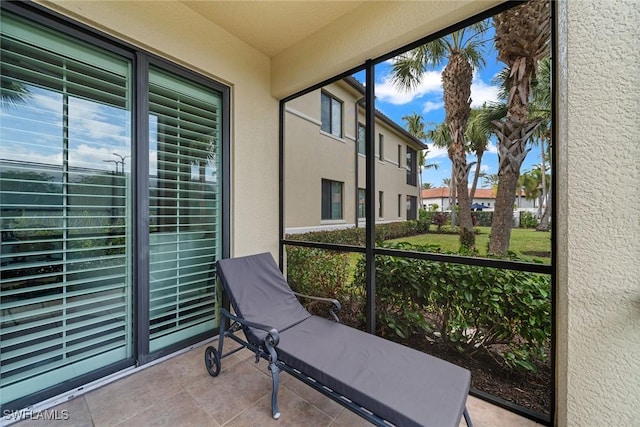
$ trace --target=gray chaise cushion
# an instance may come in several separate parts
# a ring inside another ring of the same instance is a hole
[[[236,314],[243,319],[272,327],[281,332],[309,317],[310,313],[301,305],[293,293],[270,253],[261,254],[218,261],[218,273],[225,291]],[[264,339],[266,332],[249,328],[245,332],[248,340],[254,344]]]
[[[312,316],[283,332],[280,336],[280,342],[277,348],[278,356],[282,361],[398,426],[410,426],[457,427],[462,416],[470,384],[470,371],[440,359],[341,324],[316,316]]]
[[[332,389],[397,426],[458,427],[463,412],[470,385],[470,374],[467,370],[437,358],[358,330],[308,313],[298,301],[270,254],[263,254],[218,261],[218,273],[226,293],[237,315],[250,321],[275,327],[280,335],[280,342],[276,349],[278,356],[283,362]],[[266,337],[265,332],[244,329],[249,341],[255,344]]]

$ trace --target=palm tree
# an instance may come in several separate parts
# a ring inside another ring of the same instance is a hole
[[[460,244],[467,248],[475,248],[475,238],[471,214],[471,200],[468,193],[468,176],[470,168],[466,161],[465,132],[470,112],[470,98],[473,68],[484,65],[481,49],[485,42],[483,36],[489,25],[487,19],[418,47],[396,58],[393,67],[392,77],[397,86],[406,90],[411,90],[419,84],[428,66],[438,66],[446,61],[442,75],[444,104],[446,114],[445,123],[450,133],[452,142],[448,148],[448,154],[453,164],[453,175],[457,189],[460,209]]]
[[[484,105],[480,108],[475,108],[471,110],[469,122],[465,133],[465,137],[469,142],[470,150],[474,152],[476,156],[475,169],[469,197],[472,202],[474,198],[478,181],[483,174],[481,170],[482,159],[484,154],[488,147],[490,137],[492,132],[489,126],[485,123],[483,115],[487,107]]]
[[[7,76],[4,75],[0,77],[0,108],[10,107],[14,107],[25,102],[31,95],[31,94],[27,86],[23,83],[15,80]]]
[[[442,148],[449,148],[452,144],[450,132],[444,122],[426,132],[427,138],[432,141],[435,146]],[[451,225],[456,226],[456,213],[455,209],[456,201],[456,197],[455,176],[453,167],[452,166],[451,177],[443,180],[443,184],[449,188],[449,206],[451,210]],[[467,191],[465,187],[465,192]]]
[[[497,188],[498,182],[499,179],[498,174],[487,174],[483,176],[483,186],[488,186],[495,190]]]
[[[547,169],[546,160],[551,157],[547,153],[551,145],[551,119],[552,115],[551,108],[551,56],[547,56],[539,62],[536,74],[537,78],[532,90],[532,101],[529,109],[532,116],[540,119],[541,121],[534,134],[534,140],[538,141],[541,151],[541,170],[546,172],[541,174],[542,178],[542,200],[545,208],[544,212],[536,229],[538,231],[549,231],[551,207],[551,198],[549,197],[547,177],[546,171]]]
[[[548,47],[551,33],[549,0],[531,0],[494,16],[495,44],[498,54],[498,59],[505,63],[509,71],[507,86],[509,90],[507,102],[507,113],[504,120],[494,122],[498,139],[499,167],[499,179],[489,246],[489,253],[504,254],[508,250],[511,232],[512,219],[520,168],[527,153],[527,141],[540,123],[540,119],[530,119],[529,114],[529,103],[531,95],[531,85],[538,61],[548,54]]]
[[[427,137],[424,128],[425,125],[421,116],[417,112],[413,112],[411,115],[407,115],[402,117],[409,133],[423,142]],[[438,164],[427,164],[427,159],[428,149],[418,151],[418,164],[419,172],[418,179],[420,191],[419,190],[418,205],[422,207],[422,173],[424,169],[438,169]]]

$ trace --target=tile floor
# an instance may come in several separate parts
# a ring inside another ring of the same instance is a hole
[[[279,420],[272,420],[270,403],[271,381],[266,362],[254,363],[253,354],[247,350],[243,350],[223,359],[221,374],[215,378],[209,376],[204,365],[203,358],[205,346],[201,346],[82,395],[48,410],[68,413],[68,419],[56,421],[37,419],[26,420],[13,424],[14,427],[55,426],[68,427],[83,426],[192,426],[196,427],[207,426],[217,427],[264,426],[287,427],[292,426],[347,426],[351,427],[366,426],[370,424],[343,407],[285,373],[281,373],[281,384],[279,394],[279,408],[282,414]],[[539,424],[470,396],[466,404],[475,427],[533,427]],[[225,352],[229,349],[225,340]],[[461,427],[466,424],[461,420]]]

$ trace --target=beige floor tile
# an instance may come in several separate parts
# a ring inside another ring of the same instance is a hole
[[[343,410],[343,406],[342,406],[316,390],[301,381],[291,377],[291,380],[283,385],[328,415],[332,418],[336,418]]]
[[[179,383],[184,386],[187,386],[205,377],[210,377],[205,365],[204,356],[206,346],[203,346],[177,356],[163,362],[162,364],[170,374],[174,376]],[[238,363],[238,361],[234,359],[233,363]],[[223,362],[227,362],[226,358]]]
[[[187,391],[198,401],[199,405],[213,417],[219,424],[223,424],[235,417],[266,395],[271,393],[271,382],[268,377],[244,361],[228,368],[223,367],[219,376],[215,378],[208,376],[186,387]]]
[[[167,401],[152,405],[144,411],[130,418],[117,426],[120,427],[137,427],[141,426],[170,427],[178,426],[183,427],[219,427],[219,425],[208,413],[201,408],[196,400],[186,391],[182,391]]]
[[[81,427],[92,426],[92,417],[83,395],[46,410],[40,413],[36,413],[30,414],[32,419],[27,419],[13,425],[15,427]]]
[[[113,426],[145,410],[152,405],[168,400],[182,390],[180,383],[167,370],[162,364],[159,364],[100,388],[85,395],[86,400],[96,426]]]
[[[467,400],[467,408],[474,427],[537,427],[541,425],[533,421],[518,415],[510,411],[503,409],[470,395]],[[463,419],[460,424],[460,427],[467,427]]]
[[[17,427],[51,426],[55,427],[114,426],[187,426],[236,427],[262,425],[272,425],[276,427],[295,426],[370,427],[370,423],[284,372],[280,374],[279,406],[282,415],[279,421],[271,418],[271,375],[264,360],[254,365],[254,354],[245,349],[223,359],[221,375],[214,378],[208,375],[204,363],[205,345],[143,370],[50,409],[47,417],[68,418],[55,420],[39,418],[24,420],[13,425]],[[471,396],[466,403],[475,427],[541,427],[537,423]],[[238,346],[233,340],[225,340],[225,352]],[[467,426],[462,419],[460,427]]]
[[[278,398],[278,407],[281,415],[278,420],[273,419],[271,409],[271,395],[265,396],[246,410],[226,424],[224,427],[244,427],[263,426],[286,427],[292,426],[321,427],[330,425],[332,418],[318,409],[302,398],[284,387],[279,389]]]

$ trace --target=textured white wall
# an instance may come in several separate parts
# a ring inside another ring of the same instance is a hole
[[[557,163],[559,184],[558,257],[558,426],[640,426],[640,99],[640,5],[638,1],[566,0],[560,3],[560,60],[559,137],[556,142],[560,156]]]

